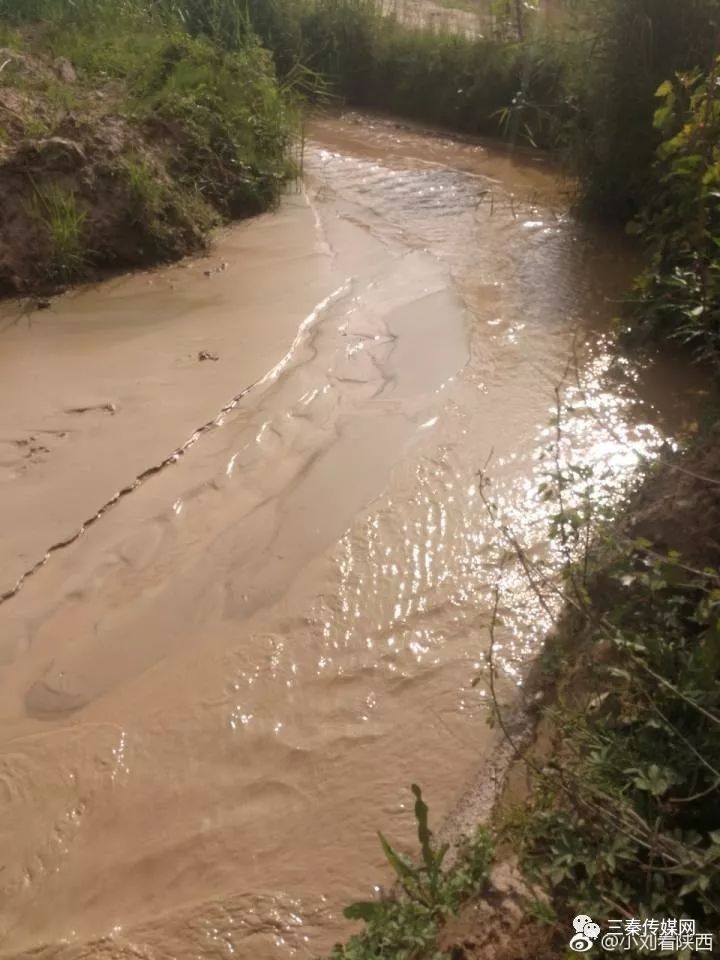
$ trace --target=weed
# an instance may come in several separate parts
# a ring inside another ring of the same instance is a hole
[[[141,157],[125,157],[122,166],[127,179],[133,205],[141,211],[157,211],[161,204],[164,191],[163,184],[158,171],[149,161]]]
[[[50,125],[46,119],[38,114],[28,114],[23,116],[22,120],[25,136],[29,139],[41,139],[48,136],[51,130]]]
[[[76,279],[83,274],[87,266],[87,250],[83,229],[86,218],[85,213],[79,209],[73,192],[55,184],[34,187],[31,204],[32,213],[46,228],[50,251],[46,271],[51,280],[68,281]]]
[[[53,80],[48,80],[39,85],[43,100],[56,114],[60,114],[74,110],[80,105],[80,101],[75,91],[65,83]]]
[[[486,883],[494,849],[488,832],[481,831],[461,849],[454,867],[444,870],[442,866],[449,848],[447,844],[436,846],[428,824],[428,808],[417,785],[413,785],[414,807],[420,851],[420,863],[416,865],[399,853],[383,835],[379,834],[381,845],[386,858],[394,872],[403,893],[391,900],[355,902],[344,910],[346,918],[364,920],[366,928],[343,945],[336,945],[330,960],[410,960],[420,956],[439,957],[433,946],[440,928],[450,915],[454,914],[471,894],[480,894]]]
[[[125,186],[126,221],[136,235],[137,248],[142,257],[163,260],[171,259],[201,245],[218,220],[217,216],[201,197],[169,178],[165,172],[147,158],[139,155],[123,158],[117,171]]]
[[[13,49],[17,51],[23,49],[24,45],[24,40],[22,34],[17,28],[9,26],[6,22],[0,22],[0,46]]]

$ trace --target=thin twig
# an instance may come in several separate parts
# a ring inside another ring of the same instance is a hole
[[[657,681],[691,706],[716,725],[720,726],[720,718],[708,711],[695,701],[688,697],[673,684],[661,675],[654,671],[645,661],[633,654],[629,654],[630,658]]]
[[[513,750],[517,758],[522,758],[523,751],[511,736],[506,725],[497,699],[494,680],[495,676],[494,656],[495,630],[498,620],[499,596],[499,588],[496,583],[493,588],[494,600],[489,630],[490,644],[487,656],[489,668],[489,683],[494,712],[500,727],[506,740]]]

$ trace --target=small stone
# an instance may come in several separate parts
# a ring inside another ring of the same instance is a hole
[[[36,301],[36,310],[45,310],[50,308],[52,304],[50,299],[43,298]]]
[[[205,350],[198,351],[198,361],[205,361],[209,360],[214,361],[218,361],[219,359],[218,355],[209,352]]]
[[[76,72],[71,62],[67,58],[59,57],[55,61],[53,66],[56,74],[59,79],[66,83],[75,83],[77,79]]]

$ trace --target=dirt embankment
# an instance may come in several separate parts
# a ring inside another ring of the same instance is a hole
[[[132,266],[187,253],[203,246],[205,231],[198,217],[190,214],[172,191],[172,182],[165,168],[162,144],[148,136],[148,128],[119,113],[117,88],[89,89],[81,83],[70,60],[59,58],[55,62],[9,49],[1,50],[0,120],[5,134],[0,153],[0,292],[24,292],[40,285],[53,286],[90,273],[93,267]],[[142,177],[157,196],[156,204],[143,195]]]
[[[149,61],[146,78],[113,76],[104,70],[86,69],[61,56],[54,56],[32,37],[15,47],[0,48],[0,295],[55,290],[105,271],[174,260],[205,247],[211,228],[224,220],[259,212],[273,203],[291,166],[287,163],[288,130],[280,131],[270,149],[273,156],[260,158],[248,130],[256,119],[248,110],[242,120],[228,112],[241,98],[233,88],[248,89],[241,67],[231,56],[192,39],[158,45],[157,64]],[[195,71],[203,81],[180,91],[174,73]],[[233,94],[225,102],[212,85],[215,81]],[[272,86],[274,80],[270,75],[262,81]],[[240,142],[250,155],[240,155]]]

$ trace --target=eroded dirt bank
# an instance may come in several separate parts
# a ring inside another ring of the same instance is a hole
[[[149,7],[117,7],[114,19],[108,19],[108,9],[94,11],[98,15],[74,23],[70,11],[48,10],[47,20],[19,11],[0,22],[0,293],[43,293],[120,270],[172,261],[207,248],[211,228],[225,222],[271,209],[296,171],[291,155],[296,116],[277,84],[270,60],[254,41],[236,53],[185,34],[180,25],[169,22]]]
[[[210,260],[117,281],[61,299],[51,313],[23,316],[12,304],[4,308],[1,388],[3,580],[5,586],[148,466],[161,461],[248,385],[257,384],[173,465],[151,477],[25,583],[0,609],[0,788],[3,792],[0,955],[64,958],[316,956],[344,930],[339,908],[384,875],[374,830],[409,838],[408,783],[419,780],[436,816],[444,815],[491,748],[484,686],[471,687],[487,648],[491,593],[500,586],[504,627],[495,650],[510,697],[548,622],[498,539],[477,490],[477,470],[489,461],[494,499],[533,549],[546,551],[547,508],[536,493],[557,383],[572,406],[565,428],[581,462],[611,474],[617,491],[640,451],[651,454],[682,412],[685,385],[668,370],[653,376],[610,364],[602,337],[631,263],[618,241],[586,234],[565,215],[554,183],[541,171],[471,145],[358,115],[318,121],[306,154],[306,193],[289,198],[281,213],[231,231]],[[668,424],[653,406],[661,394]]]

